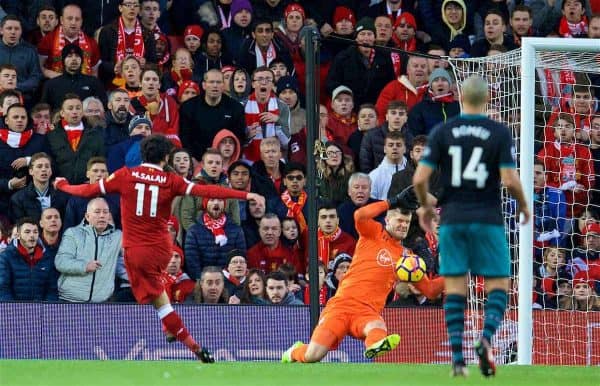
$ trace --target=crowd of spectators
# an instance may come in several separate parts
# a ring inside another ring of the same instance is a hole
[[[489,1],[485,0],[342,0],[293,2],[288,0],[0,0],[0,249],[0,301],[132,302],[122,255],[120,223],[120,214],[118,197],[110,195],[89,200],[69,196],[52,188],[52,177],[64,176],[72,183],[95,183],[121,167],[141,164],[139,141],[150,134],[164,134],[175,146],[168,162],[172,172],[202,184],[218,184],[266,196],[266,207],[255,202],[179,197],[174,201],[169,227],[174,241],[173,256],[163,278],[173,302],[249,304],[308,304],[307,280],[318,280],[320,304],[332,296],[350,264],[357,237],[353,214],[358,207],[392,196],[409,185],[432,128],[460,113],[456,81],[446,59],[487,56],[519,48],[522,37],[600,38],[600,0]],[[600,200],[597,172],[600,168],[600,76],[563,69],[537,71],[540,100],[549,111],[536,135],[535,194],[535,305],[546,308],[600,310]],[[303,30],[314,25],[321,35],[318,75],[320,79],[319,138],[314,156],[307,153],[305,95],[306,89]],[[415,221],[404,244],[426,261],[429,275],[438,275],[437,232],[424,234]],[[317,200],[319,278],[307,276],[307,200]],[[400,283],[389,304],[406,305],[441,304],[428,301],[410,284]],[[306,162],[316,162],[317,186],[314,194],[306,191]],[[430,191],[440,197],[439,175],[433,174]],[[392,52],[372,45],[401,49]]]

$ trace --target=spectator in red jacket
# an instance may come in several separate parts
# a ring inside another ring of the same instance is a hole
[[[357,119],[356,115],[353,111],[354,107],[354,99],[353,92],[348,86],[340,85],[333,90],[332,95],[331,107],[332,111],[329,115],[326,132],[328,140],[337,142],[341,144],[346,145],[350,136],[357,128]]]
[[[560,113],[554,124],[554,136],[557,140],[553,142],[546,142],[543,149],[536,155],[544,164],[547,176],[546,181],[549,186],[561,189],[565,194],[567,201],[567,216],[579,216],[589,201],[588,193],[595,180],[593,160],[588,146],[575,143],[575,127],[573,117],[567,113]]]
[[[278,217],[272,213],[266,213],[260,221],[259,226],[259,234],[261,239],[258,243],[248,250],[248,267],[253,268],[262,269],[264,272],[269,273],[277,270],[280,265],[288,262],[299,268],[299,260],[290,249],[282,244],[280,240],[281,232],[281,223]]]
[[[415,56],[410,56],[407,63],[406,75],[402,75],[396,79],[390,82],[384,87],[379,96],[376,103],[376,107],[380,124],[384,122],[387,107],[390,101],[395,100],[403,101],[407,105],[408,111],[417,103],[421,101],[427,92],[429,71],[428,62],[426,58]]]
[[[63,73],[63,59],[61,55],[62,50],[66,45],[73,44],[81,48],[83,55],[82,60],[81,73],[85,75],[97,75],[98,69],[100,62],[100,52],[96,40],[84,33],[82,29],[83,21],[81,8],[75,4],[69,4],[62,8],[62,13],[60,17],[60,25],[53,31],[45,35],[38,46],[38,50],[40,61],[43,65],[42,70],[46,78],[55,78]]]

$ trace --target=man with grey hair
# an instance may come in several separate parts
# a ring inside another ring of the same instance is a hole
[[[108,301],[113,293],[116,274],[117,262],[121,255],[121,246],[122,232],[113,226],[109,206],[104,198],[96,198],[89,201],[84,219],[80,224],[65,231],[55,259],[55,265],[60,274],[58,285],[59,299],[69,302],[91,302],[95,303]]]
[[[371,198],[371,191],[372,181],[368,174],[358,172],[353,174],[352,174],[348,182],[348,199],[344,200],[337,208],[340,226],[343,231],[351,235],[354,239],[358,239],[358,233],[356,230],[354,220],[354,212],[359,208],[378,200]],[[385,216],[381,215],[375,218],[375,219],[383,224]]]
[[[89,96],[82,101],[83,109],[84,116],[92,127],[106,127],[106,118],[104,106],[102,101],[98,98],[94,96]]]
[[[488,84],[482,77],[471,76],[463,83],[461,99],[463,110],[460,116],[436,127],[429,136],[427,146],[413,178],[414,189],[422,207],[418,211],[421,227],[427,232],[432,232],[438,222],[433,200],[428,195],[428,182],[435,169],[440,168],[443,189],[439,199],[442,214],[439,230],[439,254],[444,257],[440,262],[440,274],[445,277],[446,301],[444,305],[447,329],[452,352],[453,376],[466,376],[467,372],[463,354],[464,312],[467,290],[465,283],[467,273],[484,277],[487,299],[484,306],[485,315],[482,335],[474,344],[481,372],[486,377],[495,375],[496,369],[490,343],[503,318],[506,307],[511,265],[502,212],[501,184],[506,187],[516,200],[523,225],[529,220],[530,214],[515,166],[514,146],[510,131],[507,127],[486,117],[485,112],[488,99]]]

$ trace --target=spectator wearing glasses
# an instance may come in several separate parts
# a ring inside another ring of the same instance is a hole
[[[260,159],[260,144],[263,139],[271,137],[277,137],[283,148],[286,148],[290,140],[290,109],[286,103],[277,98],[274,92],[274,81],[275,77],[272,71],[266,67],[257,67],[252,74],[252,82],[253,92],[249,95],[248,100],[244,106],[246,123],[246,136],[248,140],[248,145],[244,151],[244,155],[247,160],[254,163]]]
[[[102,61],[99,70],[99,76],[106,84],[110,84],[115,77],[122,77],[120,71],[122,62],[127,56],[132,55],[140,60],[143,68],[146,63],[156,63],[155,42],[153,32],[147,29],[143,25],[138,19],[140,8],[139,0],[120,0],[119,5],[120,16],[114,21],[101,29],[98,40]]]

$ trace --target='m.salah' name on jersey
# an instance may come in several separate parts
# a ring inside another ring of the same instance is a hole
[[[121,218],[123,225],[123,247],[129,247],[143,245],[170,245],[167,223],[171,210],[171,203],[174,197],[187,194],[191,191],[193,185],[179,176],[162,170],[153,165],[143,163],[140,167],[128,168],[124,167],[118,170],[106,179],[99,182],[100,188],[103,193],[120,193],[121,199]]]
[[[515,168],[514,147],[509,129],[502,124],[483,116],[461,115],[435,127],[430,134],[423,158],[421,162],[433,168],[440,168],[443,191],[439,201],[442,207],[441,223],[484,223],[503,224],[501,204],[500,175],[500,168]]]

